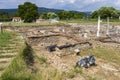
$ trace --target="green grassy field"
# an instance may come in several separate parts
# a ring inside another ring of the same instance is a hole
[[[97,19],[77,19],[73,20],[61,20],[57,23],[46,22],[36,23],[26,23],[12,22],[3,22],[3,26],[17,26],[15,27],[20,26],[28,26],[26,27],[33,26],[68,26],[68,23],[73,23],[86,24],[92,24],[97,25]],[[120,25],[120,20],[110,20],[110,25]],[[107,24],[106,20],[104,20],[106,19],[102,20],[101,24]]]
[[[118,65],[120,65],[120,61],[119,63],[120,59],[120,50],[116,50],[102,47],[95,47],[97,48],[87,50],[81,53],[83,55],[88,55],[86,56],[91,55],[93,55],[98,58],[105,60],[109,62],[116,63]]]
[[[62,20],[61,22],[69,23],[73,23],[86,24],[94,24],[95,25],[96,24],[97,26],[97,19],[89,19],[83,20],[77,19],[75,20]],[[110,25],[120,25],[120,20],[110,20]],[[107,24],[106,20],[102,20],[101,24]]]
[[[14,26],[12,27],[16,26],[14,27],[24,26],[28,27],[31,26],[29,27],[34,26],[61,26],[64,25],[64,26],[68,25],[61,22],[57,23],[44,22],[38,23],[25,23],[13,22],[3,22],[3,26]]]

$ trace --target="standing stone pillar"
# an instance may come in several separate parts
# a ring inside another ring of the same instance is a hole
[[[2,23],[0,23],[0,31],[2,34]]]
[[[62,30],[63,34],[65,31],[63,28]]]
[[[101,36],[100,35],[100,24],[101,20],[100,22],[100,16],[98,16],[98,21],[97,32],[97,37]]]
[[[106,34],[109,35],[109,17],[107,17],[107,29]]]

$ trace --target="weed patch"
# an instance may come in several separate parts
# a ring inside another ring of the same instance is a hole
[[[13,37],[14,39],[14,37],[16,34],[12,32],[2,32],[4,33],[0,33],[0,47],[5,47],[10,43],[12,42],[10,41]]]
[[[4,80],[33,80],[32,77],[33,79],[31,72],[31,71],[28,67],[24,59],[24,56],[26,56],[22,54],[27,54],[24,52],[28,52],[25,50],[29,50],[29,47],[26,45],[22,51],[21,50],[20,55],[17,56],[12,62],[6,70],[1,76],[1,79]]]

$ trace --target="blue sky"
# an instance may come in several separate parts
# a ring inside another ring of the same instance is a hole
[[[120,10],[120,0],[0,0],[0,9],[5,9],[14,8],[18,8],[16,7],[20,4],[22,4],[27,1],[27,2],[31,2],[36,4],[37,6],[42,7],[50,8],[61,9],[69,10],[84,11],[90,11],[95,10],[101,7],[102,6],[112,6]]]

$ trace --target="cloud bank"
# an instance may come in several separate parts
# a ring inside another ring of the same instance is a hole
[[[17,8],[17,7],[19,4],[23,4],[25,2],[31,2],[36,4],[37,6],[42,7],[50,8],[61,9],[70,10],[85,11],[90,11],[95,10],[103,6],[112,6],[118,9],[120,9],[120,0],[0,0],[0,8],[2,9]]]

